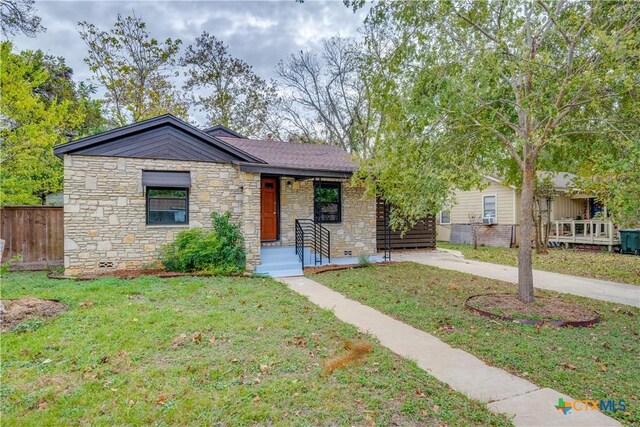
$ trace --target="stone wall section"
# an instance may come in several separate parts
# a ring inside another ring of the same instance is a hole
[[[364,188],[352,186],[349,180],[341,180],[342,186],[341,192],[342,198],[342,221],[338,224],[323,224],[331,233],[331,257],[345,257],[345,251],[351,251],[352,256],[367,254],[371,255],[376,253],[376,203],[375,198],[366,198]],[[281,218],[280,241],[282,246],[293,246],[295,242],[295,219],[314,219],[314,195],[313,180],[296,180],[292,178],[282,177],[280,183],[280,212]]]
[[[65,155],[64,160],[65,272],[70,275],[87,272],[137,268],[158,261],[163,244],[171,241],[181,229],[200,227],[207,229],[211,227],[210,214],[214,211],[223,213],[229,210],[235,223],[239,224],[244,235],[248,270],[253,270],[260,262],[260,174],[240,172],[229,164],[188,161]],[[191,185],[189,199],[189,225],[146,225],[146,203],[142,179],[142,170],[175,171],[191,171]]]

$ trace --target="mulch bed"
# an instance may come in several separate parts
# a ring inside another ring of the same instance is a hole
[[[93,273],[81,274],[77,276],[68,276],[63,273],[50,273],[47,278],[54,279],[73,279],[81,281],[93,280],[100,278],[134,279],[141,276],[153,276],[161,278],[188,277],[212,277],[217,275],[199,272],[189,273],[172,272],[161,269],[132,269],[128,270],[116,270],[100,273]],[[247,277],[253,275],[250,273],[243,273],[239,274],[232,274],[229,276]]]
[[[5,310],[0,315],[0,331],[6,331],[12,328],[16,325],[28,319],[39,317],[54,317],[68,309],[68,306],[56,300],[48,300],[31,297],[23,297],[25,298],[10,300],[2,300]]]
[[[581,305],[552,298],[536,297],[535,302],[530,304],[523,303],[514,294],[489,294],[487,295],[476,295],[468,298],[465,303],[465,307],[483,316],[503,320],[534,325],[568,326],[579,327],[590,326],[600,321],[599,315],[596,311]]]
[[[340,265],[329,265],[317,267],[305,267],[304,270],[305,273],[314,274],[318,274],[330,271],[348,270],[360,268],[364,268],[372,265],[379,266],[383,266],[393,264],[397,264],[401,262],[395,261],[386,261],[384,262],[378,262],[372,263],[368,265],[352,264]]]

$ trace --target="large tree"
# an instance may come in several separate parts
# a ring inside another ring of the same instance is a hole
[[[171,78],[177,76],[178,72],[175,68],[181,40],[168,38],[163,43],[151,37],[143,20],[135,16],[122,17],[119,13],[112,29],[105,31],[85,21],[79,23],[79,33],[88,48],[88,55],[85,60],[98,81],[105,89],[108,111],[113,125],[120,126],[140,121],[165,113],[170,113],[183,118],[187,118],[188,106],[174,86]]]
[[[41,24],[41,18],[36,15],[36,11],[34,7],[34,0],[3,0],[0,4],[0,24],[3,34],[10,36],[22,33],[29,37],[34,37],[38,33],[46,30]]]
[[[282,118],[294,137],[303,141],[324,141],[330,144],[338,145],[350,152],[367,155],[371,147],[371,132],[378,125],[378,117],[374,114],[369,101],[370,92],[362,75],[362,46],[353,40],[339,37],[333,37],[324,41],[320,52],[301,51],[280,62],[276,68],[279,80],[285,91],[281,108]]]
[[[47,194],[62,191],[62,162],[53,155],[53,147],[77,136],[83,136],[103,127],[99,102],[89,99],[90,90],[87,86],[75,84],[72,79],[72,70],[66,66],[63,59],[45,55],[40,51],[12,52],[12,43],[4,42],[0,45],[1,78],[2,94],[0,101],[0,158],[2,173],[2,183],[0,191],[0,205],[43,204]]]
[[[194,44],[188,46],[184,56],[181,60],[181,65],[187,67],[184,89],[197,92],[196,103],[207,116],[208,123],[212,125],[221,124],[249,136],[265,136],[271,105],[278,99],[275,83],[267,81],[256,74],[251,66],[244,61],[231,55],[228,45],[207,32],[203,32],[196,40]]]
[[[566,164],[583,164],[607,154],[614,145],[637,151],[640,128],[638,102],[640,36],[638,30],[640,3],[632,1],[500,1],[443,0],[428,2],[380,2],[374,5],[367,20],[367,43],[373,53],[369,64],[376,95],[375,106],[384,117],[376,148],[376,157],[365,168],[370,185],[398,206],[398,213],[414,218],[439,209],[456,188],[469,188],[479,184],[483,174],[498,173],[521,188],[518,296],[524,302],[534,301],[531,255],[531,242],[534,234],[533,213],[535,179],[537,170],[562,170]],[[616,168],[614,159],[605,165]]]

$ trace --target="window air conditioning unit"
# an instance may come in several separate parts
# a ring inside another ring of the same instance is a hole
[[[483,220],[483,225],[491,225],[496,224],[496,220],[495,217],[484,217]]]

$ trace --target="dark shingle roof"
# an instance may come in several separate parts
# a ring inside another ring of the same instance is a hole
[[[358,168],[352,156],[340,147],[326,145],[294,143],[272,140],[253,140],[241,138],[217,136],[217,138],[234,147],[262,160],[273,167],[324,171],[353,172]]]

